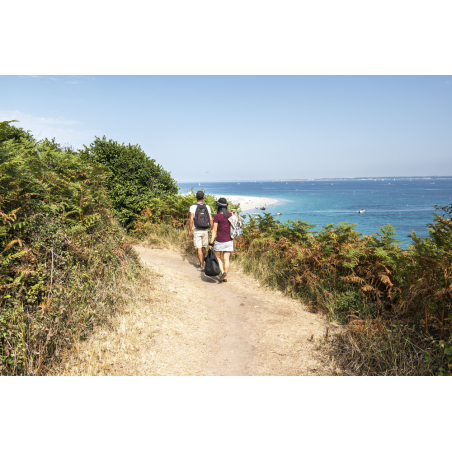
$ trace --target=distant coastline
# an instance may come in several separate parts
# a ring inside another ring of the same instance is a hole
[[[381,180],[417,180],[440,179],[452,179],[452,176],[410,176],[412,177],[404,176],[380,176],[376,177],[359,177],[329,178],[307,179],[292,179],[270,180],[266,182],[290,182],[319,181],[353,181],[368,180],[372,181]]]
[[[276,182],[301,182],[324,181],[363,181],[367,180],[371,181],[380,180],[417,180],[440,179],[452,179],[452,175],[450,176],[385,176],[363,177],[316,178],[308,179],[277,179],[247,180],[243,179],[237,180],[226,180],[204,181],[203,184],[210,183],[253,183]],[[186,182],[179,181],[179,183],[186,184],[193,184],[193,186],[199,185],[199,182],[188,181]]]

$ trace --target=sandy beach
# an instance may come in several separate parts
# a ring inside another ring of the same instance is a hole
[[[247,211],[260,209],[258,208],[262,207],[268,207],[275,204],[279,201],[277,199],[261,197],[243,196],[227,196],[214,194],[213,196],[217,199],[221,197],[225,197],[229,203],[239,203],[242,211]]]

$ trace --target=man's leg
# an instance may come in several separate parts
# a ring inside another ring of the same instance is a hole
[[[198,248],[197,251],[198,257],[200,262],[200,266],[201,270],[204,269],[204,248],[200,247],[202,248]]]
[[[202,244],[201,253],[198,249],[198,256],[200,260],[201,269],[204,269],[204,258],[205,258],[207,254],[208,240],[208,232],[209,231],[205,230],[200,233],[201,237],[201,246]]]
[[[195,229],[193,233],[194,247],[196,248],[198,257],[200,264],[200,269],[203,270],[204,268],[204,259],[203,250],[202,235],[196,230]]]

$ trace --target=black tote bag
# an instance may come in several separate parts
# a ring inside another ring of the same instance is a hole
[[[218,276],[220,273],[220,269],[219,264],[217,258],[214,253],[213,250],[209,249],[207,255],[204,260],[205,260],[205,274],[208,276]]]

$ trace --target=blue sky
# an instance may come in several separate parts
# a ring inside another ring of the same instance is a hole
[[[106,136],[120,142],[140,144],[143,150],[169,171],[178,182],[203,182],[219,180],[249,180],[379,176],[452,175],[452,76],[39,76],[0,76],[0,120],[19,119],[18,126],[29,129],[39,138],[54,137],[61,143],[68,143],[77,148],[92,141],[95,135]]]

